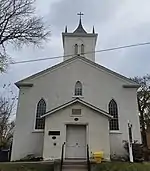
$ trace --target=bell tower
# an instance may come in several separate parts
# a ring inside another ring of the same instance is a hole
[[[65,30],[66,31],[62,33],[63,44],[64,54],[64,60],[66,60],[70,58],[74,57],[78,55],[82,56],[86,58],[95,62],[95,50],[98,33],[97,35],[95,32],[94,26],[92,32],[93,33],[87,33],[82,24],[82,18],[81,18],[84,14],[80,12],[80,13],[76,14],[80,16],[79,21],[79,23],[77,27],[72,33],[67,31],[69,30],[68,29],[66,25]]]

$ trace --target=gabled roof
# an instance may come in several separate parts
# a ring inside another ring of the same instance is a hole
[[[96,111],[109,118],[113,118],[112,117],[109,113],[105,111],[100,109],[101,108],[96,107],[93,105],[85,101],[80,99],[81,98],[76,98],[70,101],[55,108],[45,113],[42,117],[43,119],[43,117],[47,117],[47,116],[59,111],[60,110],[65,108],[73,104],[79,103],[95,111]]]
[[[58,64],[51,67],[47,69],[37,73],[24,79],[19,81],[20,82],[15,83],[17,87],[19,87],[26,83],[30,84],[30,79],[32,79],[43,75],[54,70],[55,69],[73,62],[77,60],[80,60],[100,70],[104,71],[109,74],[114,76],[127,82],[126,85],[128,84],[130,85],[134,85],[134,88],[138,88],[140,86],[137,83],[130,79],[115,72],[107,68],[92,61],[84,57],[80,56],[76,56],[74,57],[73,57]]]

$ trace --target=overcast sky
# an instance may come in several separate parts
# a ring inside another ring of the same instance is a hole
[[[91,32],[94,24],[95,30],[98,34],[98,38],[96,50],[137,43],[145,42],[150,41],[150,0],[81,0],[37,0],[36,5],[37,9],[36,11],[39,15],[44,16],[46,22],[51,25],[51,40],[46,44],[44,44],[42,49],[38,49],[31,47],[26,47],[19,51],[15,49],[11,48],[8,49],[9,53],[14,61],[43,58],[52,56],[63,55],[61,35],[66,25],[68,26],[68,32],[71,32],[77,27],[79,18],[76,14],[80,11],[84,13],[83,22],[84,27],[87,32]],[[107,67],[112,70],[124,75],[128,77],[141,76],[150,73],[150,45],[132,48],[130,49],[125,49],[111,52],[97,53],[96,56],[96,62]],[[13,83],[17,81],[51,66],[63,60],[61,59],[44,61],[37,62],[24,64],[11,65],[8,70],[6,74],[2,74],[0,77],[0,86],[5,83]],[[17,87],[16,89],[14,85],[13,89],[17,92]]]

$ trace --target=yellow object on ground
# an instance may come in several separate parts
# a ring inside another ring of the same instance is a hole
[[[101,163],[102,160],[104,155],[102,151],[98,151],[100,152],[94,152],[93,154],[93,158],[96,163]]]

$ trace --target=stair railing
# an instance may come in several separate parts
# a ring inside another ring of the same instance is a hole
[[[91,165],[90,160],[89,147],[87,143],[87,165],[88,171],[91,171]]]
[[[60,167],[60,171],[62,171],[63,164],[64,156],[64,151],[65,141],[62,145],[61,156]]]

